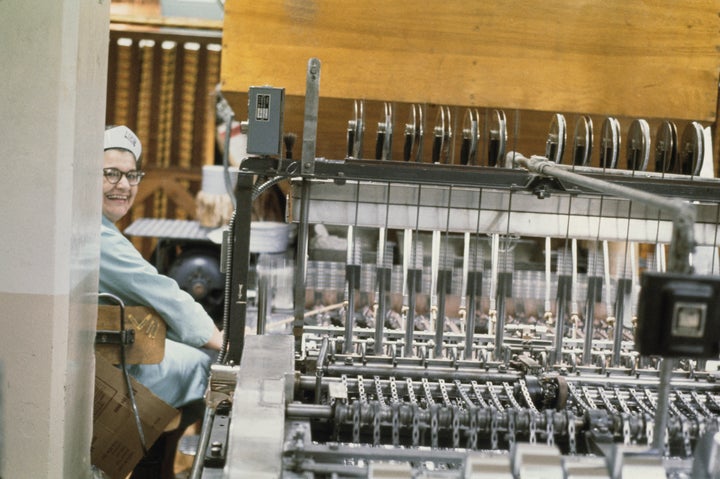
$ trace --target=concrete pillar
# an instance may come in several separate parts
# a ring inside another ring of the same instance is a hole
[[[0,443],[0,479],[31,478],[90,478],[90,452],[94,367],[93,342],[95,325],[101,190],[102,133],[104,128],[110,0],[0,0],[0,155],[0,191],[3,197],[0,230]]]

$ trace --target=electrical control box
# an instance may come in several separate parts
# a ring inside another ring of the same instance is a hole
[[[717,357],[720,351],[720,277],[690,275],[670,273],[645,273],[641,279],[642,287],[638,307],[638,322],[636,334],[636,348],[642,355],[657,355],[669,357],[708,358]]]
[[[283,135],[283,117],[285,92],[283,88],[264,86],[262,87],[250,87],[248,93],[248,115],[247,152],[250,154],[264,156],[280,156],[281,152]]]

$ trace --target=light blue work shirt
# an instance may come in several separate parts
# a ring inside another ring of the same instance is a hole
[[[174,407],[180,407],[193,401],[203,398],[207,385],[211,358],[207,351],[199,348],[208,342],[214,331],[213,320],[200,305],[171,278],[160,274],[139,252],[111,221],[102,216],[99,280],[99,292],[115,294],[127,305],[152,307],[167,322],[167,335],[164,359],[158,364],[128,365],[128,372],[156,395]]]

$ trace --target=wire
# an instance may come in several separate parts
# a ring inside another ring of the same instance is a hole
[[[123,337],[121,338],[120,345],[120,360],[121,368],[127,389],[130,402],[135,421],[143,453],[143,455],[147,455],[148,450],[140,416],[131,382],[130,377],[127,371],[126,356],[126,345]],[[123,301],[118,297],[109,293],[99,293],[99,298],[104,299],[108,299],[114,302],[120,307],[120,329],[121,335],[125,330],[125,306]]]
[[[229,338],[227,334],[229,325],[230,295],[230,286],[232,278],[231,274],[232,256],[233,254],[231,246],[234,242],[233,232],[235,220],[237,215],[237,208],[235,208],[228,224],[228,237],[226,238],[227,250],[224,263],[225,269],[225,284],[222,328],[223,334],[223,339],[220,351],[217,357],[217,364],[225,364],[229,343]],[[251,200],[253,202],[264,192],[274,185],[286,178],[283,176],[276,176],[262,184],[253,186]]]

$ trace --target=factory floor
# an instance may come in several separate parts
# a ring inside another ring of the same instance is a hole
[[[175,479],[187,479],[190,475],[194,458],[194,456],[189,454],[185,454],[184,449],[182,446],[184,442],[195,443],[200,433],[200,423],[188,427],[184,433],[179,446],[175,454],[174,465],[174,469]]]

